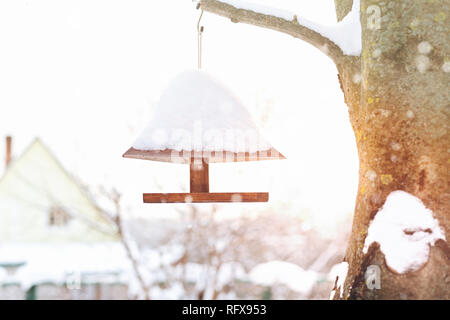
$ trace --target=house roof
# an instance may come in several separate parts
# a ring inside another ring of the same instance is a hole
[[[96,220],[98,221],[92,221],[87,217],[77,215],[69,208],[63,207],[70,214],[75,216],[75,218],[82,218],[84,222],[94,228],[98,231],[115,237],[115,227],[101,212],[102,209],[98,206],[92,197],[80,184],[64,167],[61,163],[48,147],[39,138],[35,138],[29,146],[17,157],[13,158],[0,179],[0,188],[10,174],[14,174],[15,168],[25,161],[28,161],[27,156],[38,147],[46,156],[46,161],[50,161],[56,166],[61,174],[65,176],[66,178],[77,191],[80,197],[84,198],[97,213]],[[32,177],[19,177],[22,178],[32,179]],[[29,161],[36,161],[32,157]],[[32,183],[32,181],[28,181],[27,182]]]

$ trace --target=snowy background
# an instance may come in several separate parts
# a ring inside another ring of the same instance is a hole
[[[199,13],[191,0],[143,1],[61,0],[5,0],[0,3],[0,136],[13,135],[13,154],[17,157],[36,136],[40,137],[66,168],[86,185],[114,187],[121,192],[129,219],[152,219],[174,216],[176,205],[142,205],[142,192],[168,192],[187,191],[188,168],[178,165],[125,159],[121,156],[132,144],[150,119],[159,96],[171,79],[184,70],[195,68],[197,61],[197,40],[196,25]],[[203,37],[203,69],[224,83],[241,100],[268,141],[288,159],[282,161],[212,165],[210,174],[211,191],[270,191],[269,204],[238,204],[219,206],[226,217],[263,211],[278,215],[300,216],[304,227],[317,231],[323,238],[333,239],[349,231],[357,185],[357,151],[334,64],[316,48],[290,36],[252,26],[232,23],[226,19],[205,12],[202,20],[205,30]],[[257,1],[296,12],[313,21],[329,25],[336,22],[333,0],[310,1]],[[4,139],[0,139],[0,155],[4,154]]]

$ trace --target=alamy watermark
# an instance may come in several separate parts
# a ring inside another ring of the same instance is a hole
[[[379,266],[377,265],[371,265],[366,269],[365,276],[365,282],[368,289],[372,290],[377,289],[381,289],[381,270]]]
[[[79,271],[73,271],[66,275],[66,287],[70,290],[80,290],[81,288],[81,272]]]
[[[133,147],[139,150],[148,150],[149,143],[154,150],[170,150],[170,158],[172,162],[186,163],[186,159],[193,159],[197,162],[227,162],[272,159],[280,159],[284,158],[260,135],[257,129],[251,127],[233,128],[226,127],[222,128],[217,128],[206,125],[200,120],[196,120],[190,128],[156,128],[145,134],[145,139],[138,139]]]

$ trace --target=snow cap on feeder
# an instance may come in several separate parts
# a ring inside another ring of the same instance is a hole
[[[203,71],[186,71],[174,79],[162,95],[157,105],[153,118],[125,156],[151,160],[181,163],[189,163],[192,157],[203,158],[209,162],[225,162],[242,161],[277,158],[282,157],[260,134],[244,106],[219,83]]]
[[[225,88],[208,74],[202,71],[186,71],[174,79],[162,95],[157,105],[153,118],[132,146],[123,156],[127,158],[190,164],[191,169],[190,194],[144,194],[144,202],[184,202],[187,195],[192,202],[259,202],[268,200],[268,193],[209,193],[208,163],[280,159],[286,158],[276,150],[262,137],[244,106]]]

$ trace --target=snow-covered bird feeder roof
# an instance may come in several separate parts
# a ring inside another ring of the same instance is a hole
[[[252,121],[249,113],[243,106],[229,91],[207,74],[201,71],[187,71],[175,78],[160,98],[154,115],[147,127],[123,157],[167,162],[186,163],[190,165],[190,193],[145,193],[142,200],[146,203],[214,202],[268,202],[268,192],[245,192],[209,193],[209,163],[220,162],[232,162],[258,160],[282,159],[286,158],[267,143],[261,135]]]
[[[158,103],[153,117],[148,125],[123,157],[158,161],[182,163],[190,163],[192,158],[202,158],[211,163],[216,162],[229,162],[259,160],[284,159],[285,157],[272,147],[261,135],[252,120],[250,115],[246,109],[225,87],[203,71],[193,70],[182,73],[172,81],[162,95]]]

